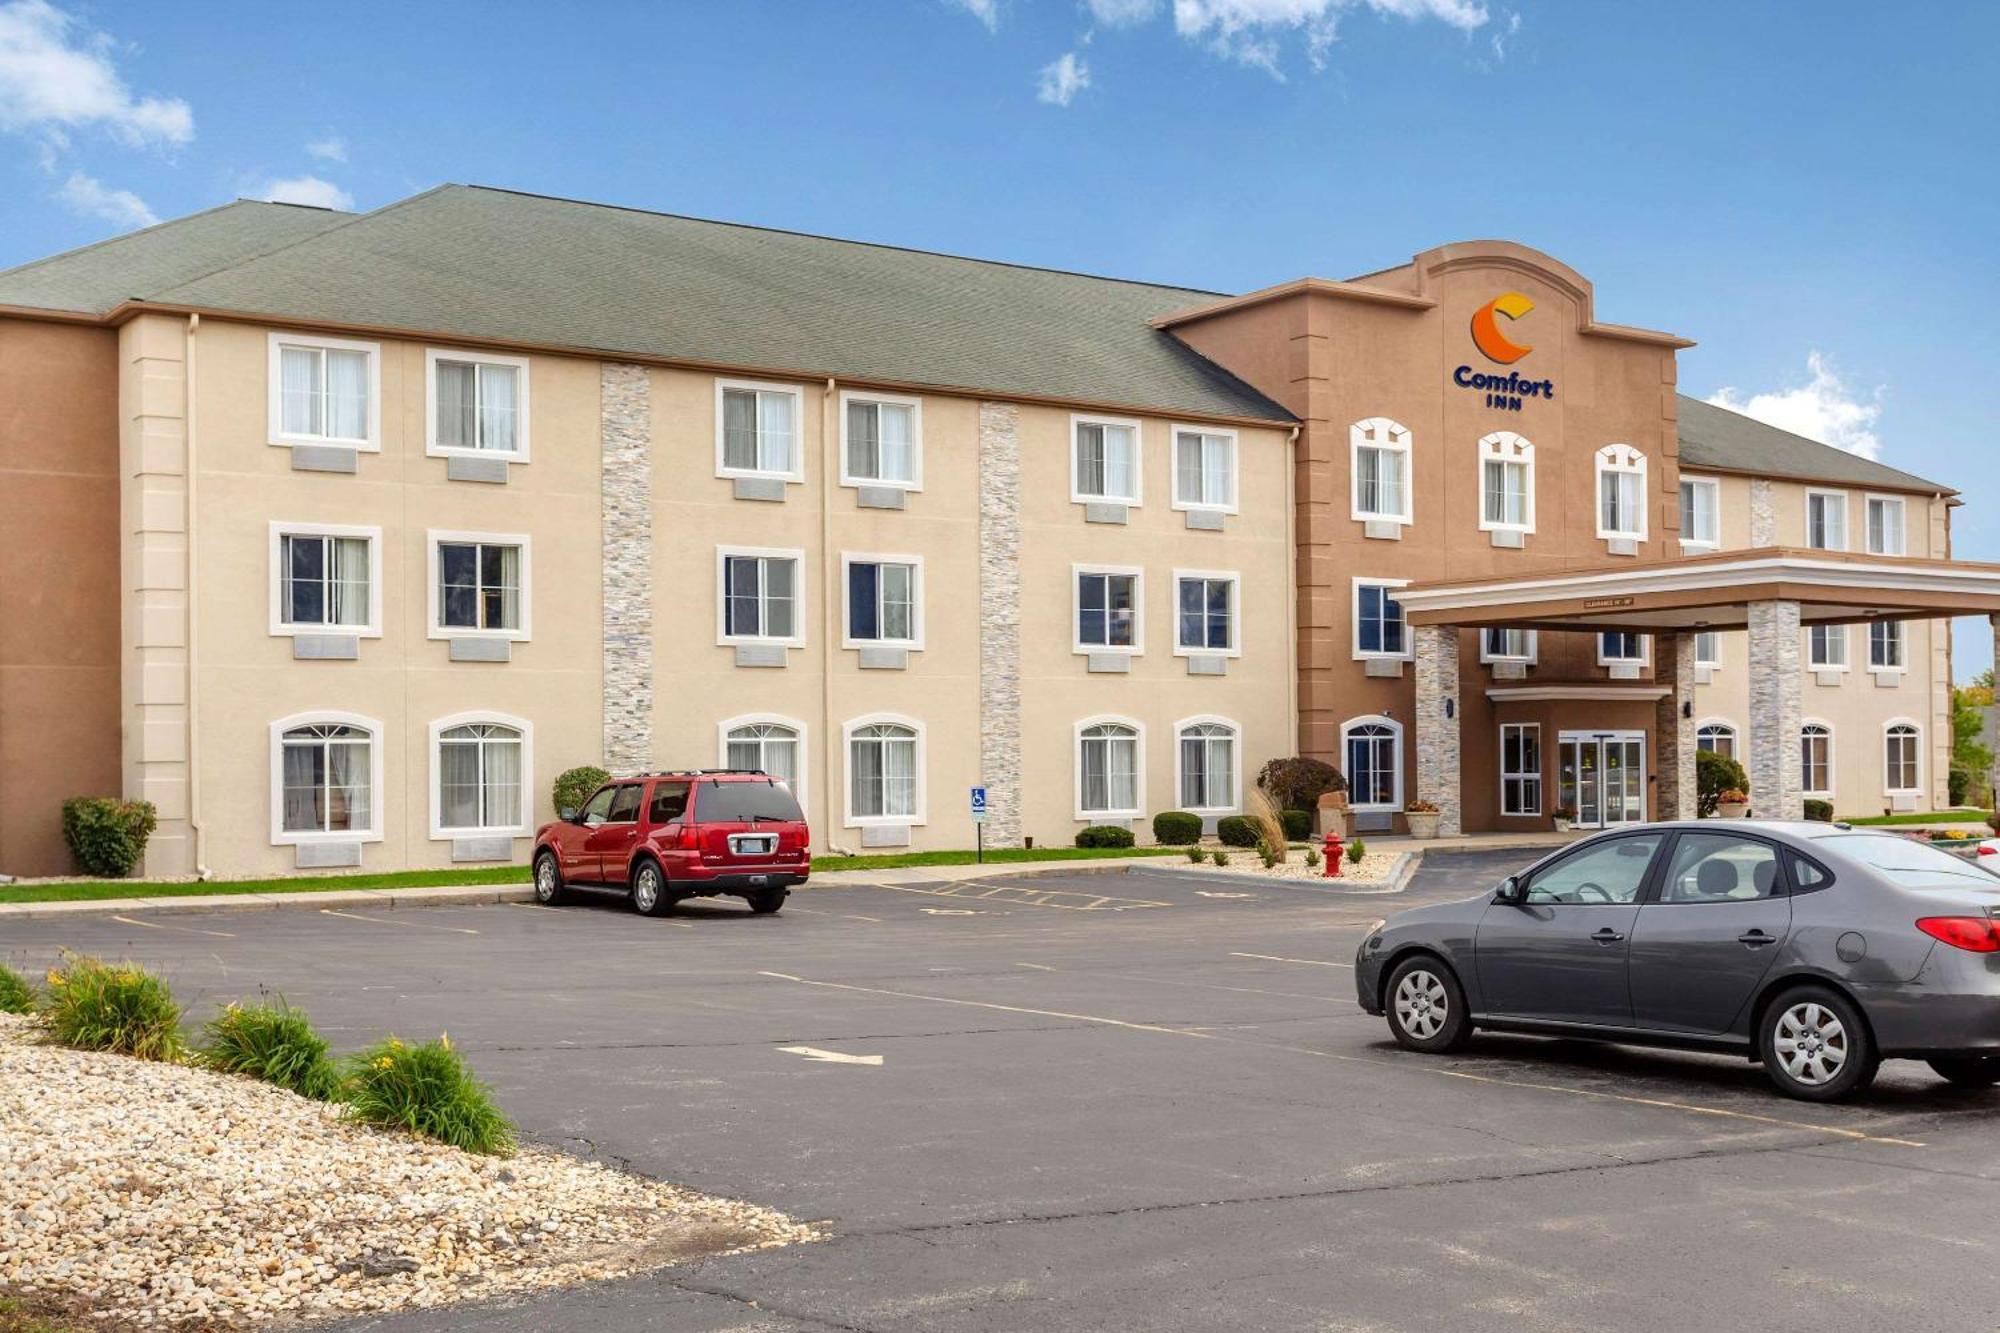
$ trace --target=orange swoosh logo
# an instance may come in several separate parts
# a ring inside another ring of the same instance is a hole
[[[1513,364],[1532,351],[1532,346],[1513,342],[1501,332],[1496,316],[1504,314],[1510,321],[1520,319],[1534,308],[1532,300],[1519,292],[1507,292],[1476,310],[1471,320],[1471,334],[1476,346],[1486,357],[1499,364]]]

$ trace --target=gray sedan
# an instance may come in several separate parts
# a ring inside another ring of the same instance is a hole
[[[1869,1086],[1883,1058],[1919,1058],[1956,1085],[1986,1087],[2000,1081],[2000,875],[1898,834],[1821,823],[1710,821],[1645,825],[1606,833],[1559,850],[1477,898],[1403,912],[1370,933],[1357,952],[1359,1002],[1371,1013],[1385,1014],[1398,1043],[1432,1054],[1461,1047],[1475,1028],[1741,1053],[1762,1064],[1782,1093],[1816,1102],[1843,1099]]]

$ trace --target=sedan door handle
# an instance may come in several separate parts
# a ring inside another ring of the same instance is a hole
[[[1777,938],[1767,934],[1760,929],[1755,928],[1737,937],[1739,942],[1752,948],[1775,943]]]
[[[1594,941],[1604,944],[1619,942],[1626,938],[1623,934],[1608,927],[1604,927],[1593,933],[1591,937]]]

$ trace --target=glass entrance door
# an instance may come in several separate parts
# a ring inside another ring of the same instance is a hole
[[[1576,827],[1597,828],[1645,822],[1646,779],[1645,738],[1642,732],[1563,732],[1560,737],[1559,806],[1575,809]]]

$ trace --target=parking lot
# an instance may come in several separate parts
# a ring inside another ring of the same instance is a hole
[[[615,903],[95,917],[10,925],[0,958],[40,969],[61,945],[161,968],[198,1020],[223,1001],[274,990],[306,1008],[338,1047],[449,1030],[531,1139],[830,1224],[826,1243],[705,1263],[508,1307],[472,1307],[348,1324],[378,1330],[1017,1330],[1533,1328],[1983,1328],[1995,1325],[1997,1095],[1955,1093],[1920,1065],[1891,1064],[1866,1099],[1829,1108],[1784,1101],[1741,1059],[1484,1036],[1464,1056],[1429,1060],[1401,1052],[1354,1001],[1348,959],[1371,920],[1403,907],[1483,889],[1523,858],[1435,852],[1408,892],[1390,897],[1141,873],[804,891],[778,917],[753,917],[733,899],[644,920]]]

